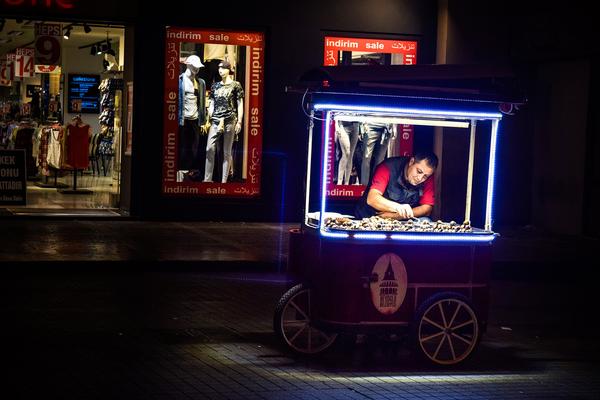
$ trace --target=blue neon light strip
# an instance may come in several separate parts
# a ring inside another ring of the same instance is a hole
[[[362,106],[331,104],[314,104],[314,109],[333,110],[355,111],[374,112],[396,113],[405,114],[427,116],[433,116],[435,115],[442,116],[468,118],[502,118],[502,113],[487,113],[471,112],[455,111],[439,110],[421,109],[399,108],[384,107]]]
[[[352,236],[357,239],[384,239],[388,238],[388,235],[384,233],[356,233]]]
[[[325,217],[326,203],[327,191],[326,193],[327,181],[327,167],[329,143],[330,128],[331,116],[331,112],[327,112],[326,116],[325,127],[325,137],[324,146],[325,150],[322,154],[323,160],[323,167],[321,173],[322,184],[321,193],[321,206],[319,222],[319,227],[321,232],[323,232],[323,225]]]
[[[472,235],[464,234],[466,235],[456,234],[433,234],[429,235],[419,234],[393,234],[389,237],[394,240],[417,241],[440,242],[460,242],[464,243],[469,242],[490,242],[495,239],[495,234],[483,235]]]
[[[325,237],[336,238],[349,238],[349,234],[347,233],[339,233],[329,232],[322,230],[321,231],[321,235]]]
[[[492,242],[496,236],[495,234],[479,234],[475,235],[465,234],[408,234],[364,233],[353,233],[351,236],[349,233],[339,232],[329,232],[325,230],[321,230],[321,235],[325,237],[336,238],[351,238],[361,240],[390,240],[413,241],[433,242],[480,243]]]
[[[492,121],[492,129],[490,143],[490,155],[488,177],[488,189],[486,205],[485,229],[491,231],[492,229],[493,201],[494,197],[495,181],[496,153],[497,135],[499,124],[499,120],[494,120],[496,121]]]

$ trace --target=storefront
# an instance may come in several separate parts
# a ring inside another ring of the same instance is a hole
[[[77,113],[73,108],[88,103],[74,101],[76,84],[93,86],[104,79],[103,55],[91,55],[91,46],[107,42],[106,32],[113,48],[117,49],[119,105],[113,125],[111,150],[114,154],[106,171],[90,162],[83,174],[59,173],[56,181],[69,185],[64,191],[73,189],[77,178],[77,190],[91,189],[85,178],[97,176],[107,181],[111,191],[105,202],[84,205],[88,208],[104,208],[143,218],[202,220],[242,220],[253,221],[296,220],[301,215],[306,140],[305,131],[306,121],[296,110],[303,107],[301,96],[286,94],[286,87],[296,81],[307,70],[327,63],[328,51],[336,57],[335,63],[357,65],[366,68],[373,63],[388,65],[418,63],[434,63],[436,3],[408,7],[389,0],[386,7],[365,10],[360,7],[339,8],[336,4],[325,2],[290,5],[289,9],[265,11],[266,4],[238,4],[226,13],[216,4],[187,4],[184,13],[181,7],[149,7],[139,1],[123,4],[112,1],[96,4],[74,0],[47,2],[4,1],[0,15],[7,20],[39,21],[59,24],[62,35],[70,29],[71,38],[62,40],[62,47],[70,40],[103,31],[103,37],[81,43],[73,49],[82,55],[70,59],[88,59],[93,66],[90,70],[68,63],[69,54],[64,58],[58,87],[63,129]],[[89,114],[81,112],[83,122],[91,126],[93,133],[100,133],[102,112],[92,107]],[[47,175],[38,173],[38,181],[28,180],[27,187],[38,187],[40,181],[54,184],[53,170]],[[24,103],[31,102],[23,93],[34,83],[23,83],[19,77],[19,92]],[[408,141],[397,140],[391,151],[404,151]],[[43,188],[53,190],[63,197],[85,199],[87,195],[70,195],[53,188]],[[347,49],[342,46],[348,41],[358,41],[362,47]],[[32,196],[28,191],[26,208],[32,207]],[[55,79],[47,74],[37,79],[43,80]],[[92,28],[92,32],[85,32],[83,23]]]
[[[112,15],[110,19],[98,19],[101,13],[87,19],[78,1],[36,2],[15,2],[5,1],[0,19],[0,152],[15,164],[1,166],[3,171],[10,171],[12,182],[5,182],[0,203],[4,215],[120,216],[127,213],[128,200],[122,198],[123,184],[130,181],[131,138],[127,136],[131,120],[127,107],[132,95],[133,82],[130,61],[132,57],[127,49],[126,24],[122,17]]]

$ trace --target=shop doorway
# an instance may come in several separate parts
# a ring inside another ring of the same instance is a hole
[[[121,164],[124,124],[124,103],[127,90],[123,77],[125,54],[125,26],[78,21],[74,22],[0,18],[0,152],[7,154],[16,151],[24,152],[25,198],[18,202],[19,196],[0,196],[0,208],[11,214],[62,214],[77,213],[119,215],[122,177]],[[18,187],[18,184],[7,184],[3,190]]]

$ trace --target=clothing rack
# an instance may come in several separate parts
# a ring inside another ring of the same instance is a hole
[[[51,167],[49,168],[54,171],[54,182],[49,182],[48,176],[45,176],[44,181],[42,182],[35,182],[34,185],[44,188],[55,188],[60,189],[69,187],[68,185],[57,181],[59,169],[58,169]]]
[[[86,189],[78,189],[77,186],[77,175],[80,170],[83,174],[83,169],[73,169],[73,188],[71,189],[59,189],[58,192],[62,194],[92,194],[93,192],[92,190]]]

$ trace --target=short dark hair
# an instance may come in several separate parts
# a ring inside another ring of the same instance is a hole
[[[418,151],[413,155],[415,162],[419,162],[425,159],[427,163],[432,169],[436,169],[438,165],[439,160],[435,153],[431,151],[427,150],[421,150],[419,151]]]

